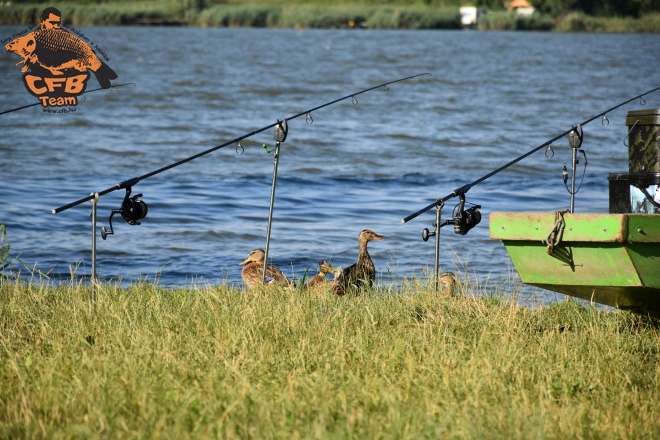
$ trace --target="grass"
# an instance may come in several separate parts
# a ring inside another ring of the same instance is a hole
[[[660,433],[660,336],[654,321],[627,313],[584,306],[572,300],[537,308],[524,307],[504,296],[501,290],[460,283],[456,297],[438,296],[421,280],[409,280],[396,291],[385,288],[358,296],[307,295],[299,291],[273,290],[245,291],[224,286],[197,286],[173,290],[140,281],[124,288],[106,283],[97,288],[98,303],[93,310],[89,304],[90,288],[75,281],[59,285],[3,280],[0,289],[0,438],[573,438],[657,438]]]

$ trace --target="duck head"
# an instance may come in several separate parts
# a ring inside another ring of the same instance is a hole
[[[319,263],[320,272],[324,274],[331,273],[335,270],[335,268],[331,266],[331,264],[324,260]]]
[[[454,273],[450,272],[444,272],[439,275],[439,281],[442,286],[442,290],[451,296],[453,296],[455,290],[456,282],[456,277]]]
[[[359,235],[358,240],[360,244],[370,242],[368,241],[377,240],[384,240],[387,238],[384,236],[379,235],[372,231],[367,229],[361,231]]]
[[[256,249],[252,251],[251,251],[247,258],[240,263],[238,264],[240,265],[244,265],[249,263],[252,262],[259,264],[263,264],[265,257],[265,251],[262,249]]]

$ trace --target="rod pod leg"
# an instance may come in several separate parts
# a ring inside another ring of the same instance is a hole
[[[582,144],[583,140],[583,132],[582,128],[579,123],[575,128],[571,130],[568,136],[569,144],[572,150],[572,165],[571,188],[570,192],[571,196],[570,203],[570,213],[574,215],[575,190],[576,170],[578,162],[577,159],[577,155],[578,151]],[[585,160],[586,162],[586,155]],[[586,171],[586,164],[585,169]]]
[[[577,160],[577,148],[572,148],[572,165],[571,188],[570,209],[570,213],[573,214],[575,213],[574,209],[575,201],[575,182],[576,178]]]
[[[439,269],[440,247],[440,233],[441,217],[441,213],[442,205],[440,206],[436,206],[435,236],[435,253],[434,276],[434,280],[435,292],[437,295],[438,289],[439,279]]]
[[[96,300],[96,289],[95,291],[96,283],[96,240],[97,218],[97,203],[100,197],[98,193],[92,193],[89,195],[93,196],[92,201],[92,210],[91,214],[92,220],[92,269],[90,281],[91,289],[91,302],[92,306],[95,306]]]
[[[276,145],[274,153],[274,167],[272,184],[271,193],[267,232],[265,251],[265,254],[262,277],[262,283],[266,284],[266,275],[268,263],[268,257],[271,231],[274,202],[276,186],[277,174],[280,150],[280,142],[276,142]]]

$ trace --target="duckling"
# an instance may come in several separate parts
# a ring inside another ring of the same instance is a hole
[[[265,251],[262,249],[256,249],[251,251],[247,258],[238,265],[245,265],[241,273],[243,281],[252,289],[260,285],[262,281],[264,258],[265,260]],[[266,284],[283,284],[289,286],[292,284],[279,268],[269,265],[266,272]]]
[[[326,278],[326,274],[330,272],[334,272],[336,270],[326,261],[324,260],[319,263],[320,272],[316,275],[310,279],[304,287],[307,290],[320,291],[323,287],[325,283]]]
[[[439,283],[442,287],[441,294],[448,296],[454,296],[456,281],[456,277],[454,273],[450,272],[445,272],[440,274],[438,279]]]
[[[350,266],[345,269],[336,277],[332,284],[332,291],[338,295],[343,295],[350,289],[359,290],[362,286],[371,287],[375,279],[376,270],[368,252],[367,247],[368,242],[372,240],[385,240],[386,237],[377,234],[370,230],[366,229],[361,231],[358,237],[359,249],[359,255],[357,263]]]

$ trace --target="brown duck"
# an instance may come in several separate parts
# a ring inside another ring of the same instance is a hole
[[[334,272],[336,270],[326,261],[324,260],[319,263],[320,272],[316,275],[310,279],[304,287],[305,290],[310,290],[316,292],[321,291],[325,284],[326,278],[326,274],[330,272]]]
[[[450,272],[444,272],[438,276],[439,284],[442,286],[441,293],[446,296],[454,296],[455,290],[456,281],[456,277],[454,273]]]
[[[387,237],[376,234],[372,230],[365,229],[358,235],[359,251],[359,255],[357,263],[348,267],[336,276],[332,284],[332,292],[338,295],[343,295],[349,291],[354,290],[358,290],[363,287],[371,287],[375,279],[376,270],[368,252],[367,247],[368,242],[372,240],[383,240]]]
[[[251,251],[247,258],[238,265],[244,265],[241,275],[244,282],[245,282],[251,290],[262,284],[263,267],[265,256],[265,251],[262,249],[256,249]],[[275,266],[269,265],[266,272],[266,284],[268,285],[277,284],[289,286],[291,283],[281,270]]]

